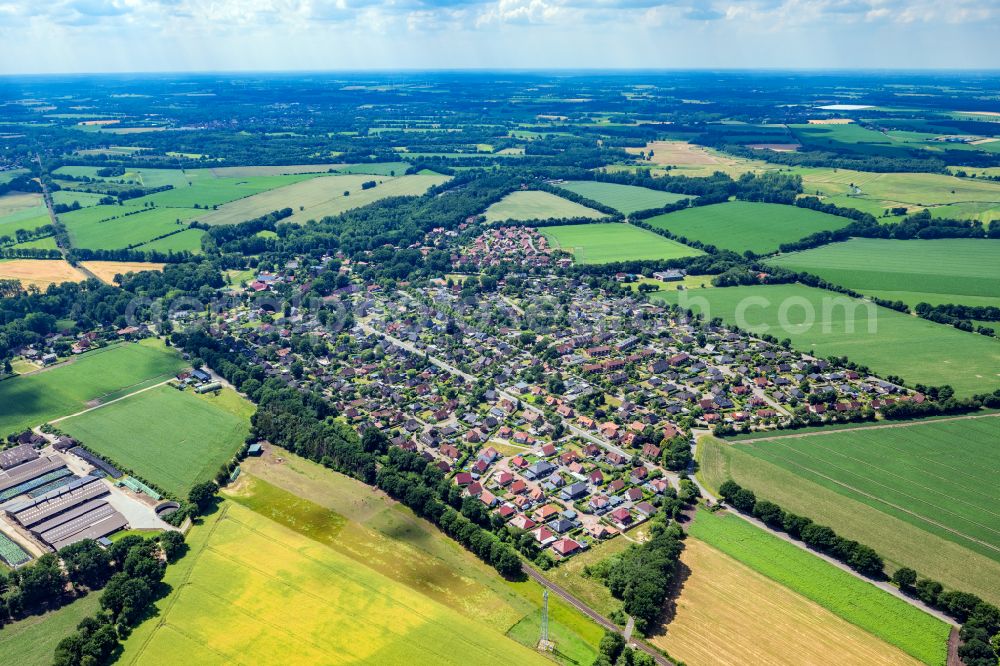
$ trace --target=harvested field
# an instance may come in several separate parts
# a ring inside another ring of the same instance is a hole
[[[931,666],[945,666],[949,625],[881,589],[786,541],[731,514],[716,514],[701,509],[691,525],[689,533],[767,577],[827,609],[836,615]]]
[[[837,654],[837,664],[864,666],[879,664],[920,664],[917,660],[805,598],[697,539],[687,539],[681,559],[683,582],[670,620],[663,633],[653,636],[650,642],[687,663],[741,666],[747,664],[824,665],[830,663],[830,655]]]
[[[81,265],[95,274],[103,281],[109,284],[113,284],[113,279],[116,274],[124,275],[129,272],[138,272],[154,270],[158,271],[163,269],[166,264],[153,262],[125,262],[103,261],[92,261],[90,262],[81,262]]]
[[[46,289],[50,284],[65,282],[80,282],[86,279],[84,275],[64,260],[4,259],[0,259],[0,279],[19,279],[24,287],[35,286],[42,290]]]

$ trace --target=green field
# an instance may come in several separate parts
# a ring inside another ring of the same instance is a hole
[[[407,162],[384,162],[386,163],[355,164],[342,167],[336,170],[339,174],[361,174],[385,176],[400,176],[404,175],[411,165]]]
[[[898,375],[910,382],[931,385],[951,384],[958,395],[969,395],[1000,387],[1000,340],[962,331],[831,292],[797,284],[719,288],[673,292],[656,292],[652,296],[737,325],[751,332],[772,334],[779,339],[789,338],[796,348],[819,357],[844,356],[883,375]],[[787,325],[781,325],[783,314]]]
[[[720,515],[701,510],[689,528],[689,533],[746,565],[822,606],[927,664],[941,666],[946,663],[949,626],[898,598],[757,527],[733,515]]]
[[[0,381],[0,433],[7,434],[85,409],[98,401],[107,401],[124,394],[168,379],[186,365],[176,353],[163,347],[157,340],[137,344],[121,344],[87,353],[68,363],[26,376]]]
[[[773,258],[768,262],[795,271],[812,273],[829,281],[868,295],[890,300],[901,300],[911,307],[922,301],[933,304],[950,303],[981,306],[1000,306],[1000,240],[979,239],[892,240],[856,238]]]
[[[873,547],[885,560],[889,572],[906,565],[952,589],[974,593],[995,604],[1000,603],[1000,562],[968,548],[942,530],[933,531],[911,516],[898,517],[882,509],[887,507],[864,496],[851,496],[846,488],[827,482],[822,484],[814,477],[808,478],[803,470],[780,466],[753,454],[745,448],[707,436],[698,439],[699,479],[709,488],[716,489],[729,478],[794,513],[807,516],[819,523],[830,526],[841,535]],[[898,432],[917,432],[930,422],[915,422]],[[794,444],[801,435],[788,435],[780,438]],[[860,441],[859,431],[851,431],[843,435]],[[826,436],[821,431],[804,439],[808,441]],[[777,439],[768,442],[761,441],[757,447],[777,443]]]
[[[40,195],[14,192],[0,196],[0,236],[8,235],[12,237],[18,229],[31,230],[50,223],[49,215]]]
[[[510,220],[532,220],[586,218],[596,219],[606,217],[603,213],[547,192],[530,190],[531,191],[515,191],[487,208],[484,215],[488,222],[500,222]]]
[[[448,181],[447,176],[412,175],[395,178],[361,175],[349,175],[325,176],[268,191],[229,203],[197,217],[199,221],[212,225],[230,224],[237,223],[288,207],[293,208],[294,214],[284,221],[301,222],[320,219],[369,204],[387,197],[421,195],[430,187]],[[383,181],[374,188],[363,190],[361,184],[372,180]]]
[[[777,250],[780,244],[795,241],[821,231],[837,229],[850,224],[850,219],[792,206],[747,202],[729,202],[720,204],[691,208],[651,218],[647,222],[660,229],[665,229],[678,236],[742,253],[748,250],[758,254],[765,254]]]
[[[701,255],[701,251],[663,237],[644,229],[627,224],[617,223],[594,223],[588,224],[542,227],[541,231],[553,246],[573,254],[576,261],[582,264],[597,264],[622,261],[673,259]]]
[[[0,652],[3,656],[3,663],[20,666],[50,666],[53,662],[55,647],[63,638],[73,633],[81,620],[94,614],[99,610],[99,592],[81,598],[66,606],[54,611],[20,620],[0,628]]]
[[[146,250],[165,252],[173,251],[177,252],[182,251],[187,251],[198,254],[201,250],[201,240],[206,233],[199,229],[186,229],[179,232],[141,245],[136,248],[141,251],[148,251]]]
[[[682,195],[650,189],[643,187],[595,181],[568,181],[557,185],[561,188],[572,192],[615,209],[622,213],[627,215],[640,210],[659,208],[686,198],[686,195]]]
[[[187,228],[187,222],[195,215],[194,209],[156,208],[145,210],[115,206],[97,206],[59,215],[60,220],[66,226],[72,245],[76,247],[96,249],[117,249],[140,245],[154,238]],[[123,215],[124,212],[130,212],[140,210],[133,214]]]
[[[212,479],[220,467],[236,453],[249,433],[249,419],[254,407],[229,389],[216,394],[199,395],[164,385],[127,398],[102,408],[61,421],[60,428],[95,452],[108,458],[177,497],[186,497],[189,489],[197,483]]]
[[[1000,432],[1000,417],[935,422],[899,428],[876,428],[734,445],[743,451],[802,476],[812,482],[857,500],[1000,562],[1000,514],[995,510],[1000,502],[1000,491],[992,481],[1000,471],[1000,449],[996,446]]]

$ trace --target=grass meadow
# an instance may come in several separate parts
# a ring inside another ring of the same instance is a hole
[[[643,187],[595,181],[569,181],[559,184],[560,188],[577,194],[615,209],[626,215],[630,214],[636,211],[662,207],[686,198],[686,195],[677,194],[655,190]]]
[[[599,219],[606,216],[601,212],[544,191],[515,191],[488,207],[484,214],[487,222],[500,222],[510,220],[531,220],[585,218]]]
[[[952,589],[971,592],[995,604],[1000,603],[1000,562],[968,547],[953,536],[921,523],[913,516],[904,516],[872,498],[854,493],[830,480],[820,481],[816,476],[790,464],[780,465],[755,454],[748,447],[763,447],[786,441],[791,444],[823,439],[829,435],[816,434],[807,436],[790,435],[757,444],[735,445],[708,436],[698,439],[699,480],[713,490],[730,478],[790,511],[808,516],[818,523],[830,526],[843,536],[869,545],[882,555],[890,572],[906,565]],[[897,431],[918,435],[930,423],[916,422]],[[869,437],[862,429],[844,432],[844,439],[866,441]],[[950,437],[943,442],[963,442],[961,437]],[[843,479],[839,473],[828,475],[833,479]],[[870,436],[889,431],[876,429]],[[933,466],[923,461],[923,466],[930,470]],[[902,460],[912,462],[915,458],[911,457]],[[898,439],[902,434],[891,434]]]
[[[125,394],[168,379],[186,365],[176,353],[163,347],[160,341],[151,340],[140,343],[119,344],[87,353],[69,362],[33,373],[0,382],[0,433],[7,434],[86,409],[100,401],[108,401]]]
[[[970,395],[1000,387],[1000,340],[938,324],[824,290],[797,284],[718,288],[672,292],[655,292],[652,297],[737,324],[746,330],[769,333],[780,339],[789,338],[796,348],[819,357],[845,356],[883,375],[898,375],[910,382],[931,385],[951,385],[959,395]],[[783,316],[788,325],[781,325]]]
[[[72,246],[93,249],[118,249],[137,246],[160,236],[186,230],[188,223],[197,213],[192,209],[163,208],[141,209],[132,207],[108,206],[98,206],[60,215],[60,220],[66,226]],[[133,214],[122,215],[125,211]]]
[[[821,231],[837,229],[846,226],[850,219],[788,205],[736,201],[687,209],[651,218],[647,222],[657,228],[665,229],[678,236],[741,253],[748,250],[758,254],[766,254],[777,250],[780,244],[795,241]]]
[[[188,490],[197,483],[212,479],[221,465],[229,460],[241,446],[249,432],[249,419],[254,407],[230,389],[201,395],[167,386],[162,386],[127,398],[110,405],[61,421],[59,427],[95,452],[106,457],[177,497],[186,497]]]
[[[689,538],[681,556],[683,581],[672,609],[672,616],[663,633],[652,637],[650,642],[687,663],[732,666],[787,663],[793,654],[797,663],[821,664],[836,654],[838,664],[861,666],[921,663],[906,653],[839,617],[829,610],[767,577],[696,538]]]
[[[544,227],[539,229],[553,246],[573,254],[577,264],[598,264],[621,261],[664,259],[699,256],[702,252],[644,229],[623,223],[593,223],[587,224]]]
[[[950,626],[904,601],[800,548],[781,539],[733,515],[715,514],[700,510],[688,530],[691,535],[868,632],[928,665],[945,666]]]
[[[419,195],[431,187],[447,181],[447,176],[412,175],[395,178],[381,177],[382,182],[374,188],[363,190],[362,184],[374,179],[371,175],[347,175],[323,176],[265,192],[229,203],[198,217],[199,221],[212,225],[231,224],[242,222],[290,206],[295,213],[285,221],[300,222],[318,220],[389,197]]]
[[[3,663],[20,666],[50,666],[53,662],[55,647],[63,638],[71,634],[82,620],[96,613],[99,609],[99,592],[78,599],[62,608],[41,615],[28,617],[0,628],[0,652],[3,656]]]
[[[922,301],[934,304],[949,303],[984,306],[1000,306],[1000,240],[982,239],[892,240],[855,238],[844,242],[830,244],[773,258],[769,263],[792,270],[812,273],[829,281],[868,295],[890,300],[901,300],[911,307]]]

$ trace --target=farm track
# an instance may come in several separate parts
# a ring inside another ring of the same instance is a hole
[[[52,196],[43,178],[39,178],[39,182],[42,189],[43,196],[53,228],[58,230],[59,226],[58,220],[54,210]],[[98,276],[82,265],[74,265],[73,268],[83,273],[88,279],[101,280]],[[64,247],[59,240],[59,234],[56,234],[57,246],[64,260],[70,263],[68,259],[68,248]],[[36,152],[35,160],[38,164],[40,169],[42,169],[42,164],[39,156]]]
[[[814,431],[776,436],[768,436],[737,440],[721,440],[730,445],[736,445],[815,436],[829,435],[860,430],[870,430],[912,427],[945,422],[1000,417],[1000,413],[978,415],[974,414],[913,422],[861,426],[821,431]]]
[[[803,543],[794,539],[786,533],[774,530],[762,522],[734,510],[727,510],[728,513],[746,521],[782,540],[819,558],[861,580],[885,591],[953,627],[959,626],[954,619],[928,606],[919,600],[906,595],[896,587],[885,581],[875,581],[859,574],[844,563],[809,548]],[[717,504],[721,501],[703,485],[693,474],[690,478],[699,490],[702,496],[708,499],[713,503]]]

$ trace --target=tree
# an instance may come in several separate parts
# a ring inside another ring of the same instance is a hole
[[[732,506],[742,513],[749,513],[753,512],[756,502],[756,496],[751,490],[742,488],[732,496]]]
[[[168,563],[172,563],[186,552],[187,548],[183,534],[177,531],[166,531],[159,536],[159,542]]]
[[[217,484],[213,481],[207,481],[197,484],[190,489],[188,496],[188,500],[197,507],[199,511],[203,511],[210,506],[218,489]]]
[[[606,630],[599,644],[599,653],[608,659],[609,662],[613,664],[618,658],[626,647],[626,643],[624,637],[617,632]]]
[[[730,479],[720,484],[719,491],[721,497],[728,502],[731,502],[736,493],[742,488],[731,479]]]
[[[116,573],[109,581],[100,599],[100,604],[103,609],[109,612],[115,621],[131,626],[140,618],[141,614],[152,600],[152,589],[146,581],[140,578],[130,578],[126,573]]]
[[[894,572],[891,579],[900,589],[905,591],[912,589],[917,579],[917,573],[914,569],[907,567],[901,567]]]
[[[773,528],[777,529],[782,526],[784,519],[784,513],[778,505],[772,502],[765,500],[760,500],[755,503],[753,510],[753,515],[764,523]]]
[[[82,585],[92,589],[100,588],[105,583],[112,572],[110,565],[111,558],[109,553],[98,546],[95,541],[87,539],[65,547],[59,551],[59,555],[62,559],[70,581],[78,585]]]
[[[383,454],[387,452],[390,445],[390,441],[386,435],[380,430],[373,427],[368,427],[364,432],[362,438],[362,449],[368,453]]]
[[[871,548],[862,544],[856,544],[847,560],[847,564],[856,571],[871,578],[882,578],[884,575],[884,563],[881,557]]]

